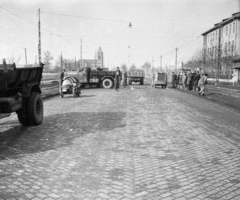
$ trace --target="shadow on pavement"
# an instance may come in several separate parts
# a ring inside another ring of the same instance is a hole
[[[123,127],[122,121],[127,113],[121,112],[120,113],[114,112],[72,112],[70,113],[66,113],[49,116],[45,117],[43,123],[38,126],[33,126],[25,127],[21,125],[16,125],[16,122],[11,122],[15,124],[8,123],[4,123],[0,126],[9,126],[9,129],[0,133],[0,159],[11,158],[16,158],[25,154],[29,154],[51,150],[63,147],[72,144],[73,140],[84,136],[89,133],[96,133],[100,131],[106,131],[113,130],[120,127]]]

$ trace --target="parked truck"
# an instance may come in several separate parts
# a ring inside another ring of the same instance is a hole
[[[143,70],[129,70],[131,71],[127,71],[128,80],[128,84],[131,85],[132,85],[132,82],[136,82],[134,83],[139,82],[141,86],[142,85],[144,84],[144,79],[145,75]]]
[[[114,85],[115,71],[109,71],[106,69],[99,69],[97,70],[92,70],[90,73],[90,80],[88,83],[84,73],[85,72],[77,74],[77,77],[79,80],[81,84],[81,87],[85,88],[86,87],[102,87],[108,89],[112,88]]]
[[[16,64],[6,64],[5,60],[3,60],[3,64],[0,64],[0,114],[16,112],[18,117],[19,122],[23,125],[38,125],[42,123],[43,117],[43,103],[41,95],[41,88],[40,84],[42,76],[43,64],[39,66],[34,67],[30,67],[16,68]]]

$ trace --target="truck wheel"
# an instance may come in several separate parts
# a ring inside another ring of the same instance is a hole
[[[107,78],[103,80],[102,84],[104,88],[108,89],[112,88],[113,84],[113,81],[110,79]]]
[[[38,125],[42,123],[43,117],[43,102],[41,97],[39,93],[37,92],[32,92],[28,100],[28,104],[27,111],[28,118],[31,125]]]
[[[130,79],[129,81],[129,85],[132,85],[132,81]]]
[[[23,125],[26,126],[30,124],[27,116],[27,98],[23,97],[22,100],[22,108],[20,109],[16,112],[18,117],[19,122]]]
[[[144,83],[144,81],[142,80],[140,80],[140,85],[143,85]]]

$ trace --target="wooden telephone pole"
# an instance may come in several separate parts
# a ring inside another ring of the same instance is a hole
[[[39,18],[38,27],[38,33],[39,39],[38,50],[39,64],[40,65],[42,61],[41,56],[41,31],[40,16],[40,8],[38,11]]]

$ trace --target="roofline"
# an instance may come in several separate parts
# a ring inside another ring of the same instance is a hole
[[[232,21],[237,18],[240,18],[240,12],[236,12],[238,13],[234,13],[233,12],[232,17],[228,18],[222,20],[222,22],[218,23],[215,24],[215,26],[207,31],[205,31],[205,32],[201,34],[203,36],[207,34],[208,34],[208,33],[220,28],[221,26],[226,24],[230,22],[231,21]]]

